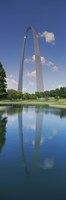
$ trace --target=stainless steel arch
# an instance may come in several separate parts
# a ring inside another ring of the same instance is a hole
[[[28,27],[25,33],[24,38],[23,44],[22,53],[20,64],[19,74],[18,85],[18,90],[21,91],[22,91],[23,83],[23,71],[24,57],[25,48],[27,36],[28,31],[31,31],[33,35],[34,43],[35,57],[36,71],[36,91],[41,92],[43,92],[44,91],[43,82],[42,70],[41,65],[41,60],[39,46],[38,41],[37,34],[34,28],[32,27]]]

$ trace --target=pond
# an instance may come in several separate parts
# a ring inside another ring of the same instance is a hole
[[[36,199],[47,200],[51,199],[52,200],[66,200],[66,110],[57,108],[52,108],[40,106],[41,107],[35,106],[25,106],[21,108],[6,108],[0,110],[0,200],[18,200],[27,199],[31,200]]]

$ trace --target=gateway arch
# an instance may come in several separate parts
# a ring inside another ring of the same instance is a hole
[[[18,90],[21,91],[22,91],[23,87],[23,72],[24,58],[25,49],[27,36],[28,32],[31,31],[33,36],[34,44],[35,58],[36,72],[36,91],[41,92],[43,92],[44,91],[43,80],[42,72],[41,61],[40,53],[38,41],[37,34],[34,28],[32,27],[28,27],[24,35],[23,45],[22,50],[22,54],[20,64],[19,73],[18,86]]]

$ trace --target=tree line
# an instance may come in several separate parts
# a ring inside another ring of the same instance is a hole
[[[39,98],[44,99],[44,98],[46,99],[51,98],[51,97],[56,99],[61,98],[66,98],[66,87],[61,87],[59,90],[58,88],[54,90],[47,91],[41,92],[36,92],[32,94],[28,93],[24,93],[24,95],[22,92],[14,90],[13,89],[7,90],[7,84],[6,77],[6,73],[4,69],[2,64],[0,62],[0,100],[3,99],[11,99],[9,100],[15,99],[13,100],[20,99],[25,99],[23,100],[28,99],[41,99]]]
[[[7,90],[7,98],[10,99],[25,99],[23,100],[29,99],[27,100],[32,99],[44,99],[45,98],[47,100],[52,97],[53,98],[57,99],[62,98],[66,98],[66,87],[60,87],[62,88],[48,91],[40,92],[36,92],[32,94],[28,93],[24,93],[24,95],[22,92],[14,90]]]

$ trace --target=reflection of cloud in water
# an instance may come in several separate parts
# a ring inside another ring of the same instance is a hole
[[[54,129],[52,132],[47,135],[43,135],[41,138],[40,143],[40,145],[44,145],[43,144],[47,139],[49,140],[52,140],[54,137],[58,135],[58,130]],[[32,140],[32,145],[35,145],[35,139]]]
[[[24,143],[27,143],[29,145],[30,144],[31,146],[33,141],[32,137],[26,137],[28,136],[24,137]],[[31,134],[31,136],[32,136],[32,135]]]
[[[52,138],[58,135],[58,131],[59,130],[55,129],[50,133],[48,134],[46,138],[52,140],[50,139],[54,139]]]
[[[43,161],[45,162],[41,165],[40,164],[40,168],[44,169],[42,170],[52,169],[54,166],[54,160],[51,158],[47,158]]]
[[[54,129],[53,132],[53,136],[56,136],[58,134],[58,130]]]
[[[17,119],[17,114],[13,115],[15,116],[9,116],[8,119],[9,124],[12,125],[15,123],[16,123]]]
[[[23,114],[23,118],[24,116],[26,121],[27,119],[31,120],[36,119],[36,116],[34,111],[33,110],[29,111],[26,109],[26,111],[24,107],[22,114]]]
[[[42,137],[40,143],[41,146],[43,144],[45,139]]]
[[[30,123],[24,126],[26,129],[31,129],[35,131],[36,127],[35,129],[35,123],[31,123],[30,125]]]
[[[57,132],[59,131],[55,129],[51,132],[47,132],[49,133],[45,135],[46,134],[42,135],[40,142],[40,145],[44,145],[42,144],[47,140],[51,140],[56,136],[57,136],[59,132]],[[33,146],[35,144],[35,140],[33,140],[32,143]]]
[[[45,139],[42,137],[40,141],[40,145],[42,145],[43,144]],[[35,145],[35,140],[33,140],[32,143],[32,145]]]

